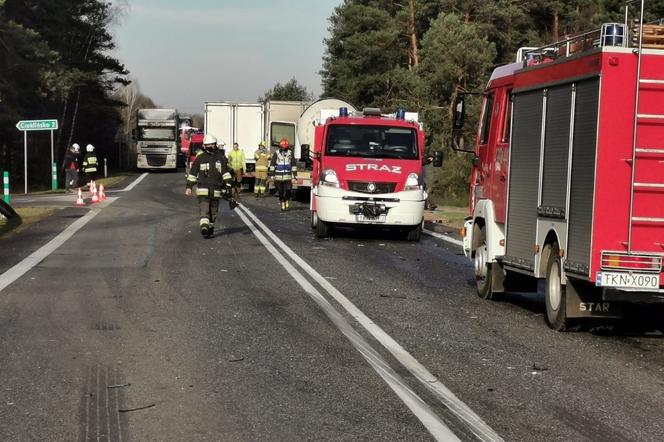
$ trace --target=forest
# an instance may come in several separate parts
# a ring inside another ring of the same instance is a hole
[[[452,105],[458,93],[476,93],[470,96],[464,138],[467,147],[472,147],[478,117],[482,91],[493,69],[498,66],[515,61],[517,49],[521,47],[540,47],[576,34],[599,28],[603,22],[624,22],[624,0],[575,0],[346,0],[334,10],[329,20],[330,36],[326,39],[322,71],[323,95],[343,99],[359,107],[379,107],[388,112],[400,107],[419,112],[426,130],[429,150],[444,150],[445,158],[443,169],[436,172],[430,185],[436,201],[452,204],[463,204],[467,201],[468,179],[472,156],[451,150],[451,125]],[[646,21],[664,16],[664,0],[646,0]]]

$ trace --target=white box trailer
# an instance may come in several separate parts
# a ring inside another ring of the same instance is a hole
[[[226,150],[227,154],[232,148],[233,143],[237,142],[245,154],[247,165],[245,173],[245,178],[253,178],[255,169],[254,153],[259,143],[264,137],[264,109],[261,103],[253,103],[205,102],[205,133],[214,135],[217,139],[222,140],[226,143]]]

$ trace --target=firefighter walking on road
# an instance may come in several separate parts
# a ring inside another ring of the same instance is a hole
[[[290,145],[288,139],[282,138],[279,144],[279,148],[272,156],[269,169],[270,175],[274,176],[274,181],[278,191],[281,209],[283,211],[288,210],[290,206],[292,184],[295,180],[297,169],[294,158],[290,149]]]
[[[86,145],[86,154],[84,157],[82,165],[83,171],[86,175],[86,179],[90,188],[94,186],[96,181],[98,170],[99,165],[97,156],[95,152],[95,147],[91,144]]]
[[[223,141],[219,142],[219,147],[215,137],[209,134],[204,139],[202,152],[197,155],[188,174],[185,194],[188,196],[192,195],[192,189],[195,185],[200,213],[200,231],[204,238],[210,238],[214,236],[214,225],[218,213],[220,198],[229,193],[232,176],[228,164],[228,160],[219,148],[224,146]]]
[[[233,143],[233,147],[228,155],[229,165],[234,174],[233,187],[236,196],[239,196],[243,175],[246,170],[246,161],[244,151],[239,149],[239,144],[237,143]]]
[[[73,193],[72,187],[77,187],[78,185],[79,159],[80,147],[76,142],[67,151],[63,160],[62,168],[65,173],[65,191],[68,193]]]
[[[256,198],[262,197],[266,191],[266,183],[268,176],[268,169],[270,161],[269,151],[267,149],[265,141],[260,141],[258,148],[254,154],[255,164],[255,180],[254,191]]]

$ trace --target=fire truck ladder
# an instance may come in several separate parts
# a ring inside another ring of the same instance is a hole
[[[649,182],[636,182],[638,160],[645,156],[660,155],[664,156],[664,148],[652,146],[639,146],[638,128],[644,124],[644,120],[657,121],[664,124],[664,114],[647,114],[639,112],[640,96],[643,88],[655,88],[664,90],[664,79],[657,79],[641,78],[644,46],[644,18],[645,0],[635,0],[627,3],[625,17],[627,23],[629,11],[629,4],[640,2],[640,15],[634,26],[634,32],[638,34],[638,41],[633,42],[639,45],[633,50],[637,57],[636,89],[635,100],[635,108],[631,165],[632,166],[631,177],[629,227],[627,247],[628,253],[632,253],[633,229],[635,223],[651,223],[664,224],[664,218],[655,218],[634,216],[635,198],[635,193],[640,192],[658,190],[664,191],[664,184]]]

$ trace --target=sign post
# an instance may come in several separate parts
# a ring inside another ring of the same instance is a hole
[[[4,170],[3,175],[3,191],[4,199],[5,203],[10,204],[10,198],[9,177],[9,172]]]
[[[57,189],[57,169],[54,162],[54,144],[53,131],[58,129],[58,121],[54,119],[47,119],[43,120],[21,120],[16,124],[16,128],[24,133],[24,190],[26,195],[28,193],[27,164],[27,131],[42,131],[49,130],[51,133],[51,156],[52,178],[52,188],[53,190]]]

